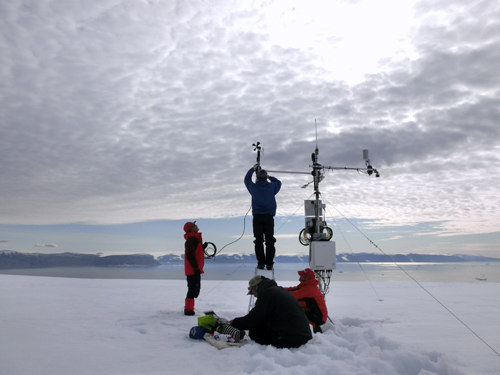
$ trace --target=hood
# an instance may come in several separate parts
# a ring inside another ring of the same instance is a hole
[[[192,237],[190,236],[196,237],[200,239],[203,237],[201,237],[202,233],[200,232],[196,232],[198,233],[193,232],[189,232],[185,234],[184,233],[184,237],[187,241],[187,238]]]
[[[271,184],[272,183],[267,180],[263,181],[262,180],[258,180],[255,182],[255,186],[259,188],[263,188]]]
[[[271,287],[277,286],[277,284],[274,280],[266,278],[267,279],[263,279],[259,284],[257,295],[258,296],[262,291]]]

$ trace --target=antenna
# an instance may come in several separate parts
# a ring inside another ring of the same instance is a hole
[[[315,118],[315,124],[316,140],[316,151],[318,148],[318,140],[317,125],[317,121]]]

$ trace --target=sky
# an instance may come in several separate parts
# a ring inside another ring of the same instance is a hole
[[[204,341],[189,339],[188,334],[204,311],[213,310],[222,318],[229,319],[246,314],[248,308],[247,281],[220,282],[215,280],[203,281],[201,293],[195,304],[196,316],[183,316],[182,311],[186,287],[184,280],[116,280],[0,275],[0,320],[2,336],[9,339],[0,340],[0,373],[12,375],[31,374],[47,375],[126,374],[163,374],[168,373],[201,374],[209,373],[295,375],[310,374],[377,375],[459,375],[472,374],[491,375],[498,374],[500,339],[498,334],[500,299],[490,297],[498,294],[499,283],[484,282],[458,283],[424,283],[423,287],[454,313],[456,318],[413,282],[373,282],[378,298],[367,282],[335,282],[326,299],[329,317],[335,325],[328,324],[323,334],[314,334],[313,339],[298,349],[277,349],[246,341],[242,347],[218,350]],[[280,286],[295,286],[299,281],[278,280]]]
[[[346,170],[327,171],[319,189],[327,206],[327,222],[333,230],[338,252],[377,252],[373,242],[387,253],[415,253],[468,254],[500,257],[500,172],[500,73],[500,5],[497,0],[349,1],[226,1],[192,0],[180,1],[140,0],[34,1],[14,0],[0,3],[0,244],[0,250],[36,252],[147,253],[158,255],[183,252],[183,223],[196,219],[205,239],[221,247],[243,237],[223,251],[234,253],[252,253],[250,197],[243,184],[244,174],[257,162],[253,143],[262,143],[261,167],[275,171],[310,172],[311,154],[318,147],[320,164],[335,167],[365,167],[361,151],[368,148],[371,164],[380,171],[380,178]],[[308,253],[296,238],[304,225],[302,204],[313,192],[308,175],[275,173],[284,184],[277,198],[277,248],[280,253]]]

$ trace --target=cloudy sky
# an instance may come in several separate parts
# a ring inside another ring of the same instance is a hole
[[[250,216],[243,220],[251,203],[242,178],[257,158],[252,143],[261,142],[263,168],[280,171],[310,171],[311,154],[318,143],[320,164],[338,167],[364,167],[361,150],[369,148],[372,165],[380,171],[380,179],[351,171],[327,171],[319,189],[327,205],[327,221],[334,230],[339,251],[377,251],[364,236],[376,242],[386,252],[470,253],[500,257],[500,156],[500,3],[495,0],[352,1],[148,0],[89,0],[83,1],[15,0],[0,2],[0,250],[51,252],[75,251],[96,253],[145,252],[158,254],[183,251],[182,226],[186,220],[197,220],[206,240],[215,242],[219,248],[245,234],[244,238],[226,249],[230,252],[252,252]],[[296,239],[303,224],[303,203],[313,192],[307,175],[274,174],[283,181],[276,221],[279,253],[308,252]]]

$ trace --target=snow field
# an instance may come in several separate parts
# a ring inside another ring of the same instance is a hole
[[[140,280],[78,279],[0,275],[0,329],[2,333],[0,344],[0,373],[5,375],[128,374],[200,374],[213,373],[250,374],[309,374],[452,375],[497,374],[500,358],[454,317],[415,283],[387,282],[373,283],[377,296],[368,282],[332,282],[327,304],[335,327],[321,335],[317,333],[312,340],[301,348],[289,350],[262,346],[250,341],[240,348],[231,348],[220,351],[204,342],[187,338],[189,329],[197,324],[197,316],[189,317],[182,315],[183,302],[187,288],[185,280]],[[500,300],[491,297],[499,294],[500,283],[424,283],[425,287],[496,351],[500,348],[499,325]],[[198,317],[205,310],[214,310],[218,315],[229,319],[246,314],[249,299],[246,293],[247,281],[230,281],[226,282],[203,280],[200,298],[195,302]],[[296,281],[277,281],[282,286],[297,285]]]

